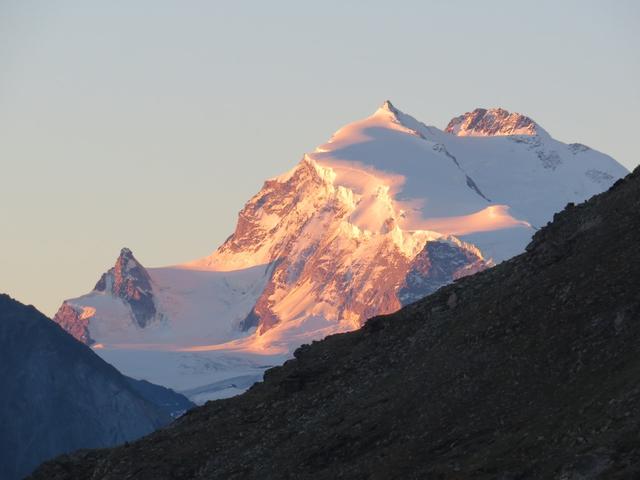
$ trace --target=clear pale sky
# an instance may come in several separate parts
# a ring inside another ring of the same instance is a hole
[[[637,149],[640,93],[640,2],[632,1],[319,1],[96,1],[0,0],[0,290],[53,315],[63,299],[89,292],[103,271],[111,267],[122,246],[128,246],[145,266],[159,266],[191,260],[212,252],[234,229],[237,212],[268,178],[286,171],[344,124],[371,114],[385,99],[424,122],[443,128],[450,118],[477,107],[499,106],[531,116],[558,140],[583,143],[609,154],[630,169],[640,162]]]

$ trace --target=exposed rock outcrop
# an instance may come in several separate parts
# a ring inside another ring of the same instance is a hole
[[[93,290],[100,292],[109,292],[114,296],[121,299],[130,306],[134,320],[139,327],[143,328],[153,319],[156,313],[156,308],[154,302],[151,278],[145,269],[135,258],[129,248],[123,248],[114,267],[104,274],[97,283]]]
[[[129,312],[130,321],[138,327],[143,328],[156,319],[158,312],[156,305],[151,277],[146,270],[136,259],[130,249],[122,248],[114,266],[102,275],[96,284],[93,291],[83,298],[65,301],[52,319],[78,340],[88,345],[93,345],[97,341],[91,337],[89,325],[96,312],[96,307],[84,303],[86,297],[96,293],[111,296]]]
[[[295,359],[268,371],[264,381],[237,398],[209,403],[190,412],[169,427],[126,447],[78,453],[46,463],[34,474],[33,479],[91,478],[97,480],[128,478],[182,479],[347,478],[397,479],[416,478],[461,479],[623,479],[640,477],[640,297],[637,290],[640,283],[640,169],[584,204],[570,205],[535,236],[525,253],[486,271],[467,277],[391,315],[372,318],[358,331],[332,336],[296,351]]]
[[[444,131],[459,136],[494,136],[517,135],[536,135],[543,132],[546,134],[532,119],[522,114],[509,112],[501,108],[486,109],[482,108],[477,108],[471,112],[468,112],[451,120]]]

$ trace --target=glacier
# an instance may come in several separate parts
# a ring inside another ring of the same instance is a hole
[[[234,234],[210,255],[185,264],[147,269],[126,248],[90,293],[64,302],[54,320],[126,374],[175,388],[197,402],[238,394],[261,377],[263,370],[286,360],[297,347],[332,334],[359,328],[368,317],[390,313],[458,278],[489,267],[524,251],[534,232],[569,202],[577,203],[603,191],[628,171],[612,158],[578,143],[566,144],[556,140],[529,117],[501,109],[478,109],[454,118],[444,130],[425,125],[386,101],[370,116],[342,127],[326,142],[304,156],[290,171],[266,181],[262,189],[242,208]]]

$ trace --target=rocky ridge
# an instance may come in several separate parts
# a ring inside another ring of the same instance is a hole
[[[535,235],[524,254],[486,271],[462,279],[393,314],[371,318],[361,330],[332,336],[296,350],[295,359],[268,371],[264,381],[237,398],[210,403],[189,413],[165,429],[122,448],[81,452],[45,463],[32,479],[90,478],[100,480],[132,477],[164,479],[360,478],[519,479],[619,479],[640,477],[640,357],[637,350],[640,343],[640,249],[636,248],[640,237],[640,168],[607,191],[578,206],[571,204]]]
[[[179,403],[183,410],[192,405],[185,398],[161,387],[130,385],[137,382],[124,376],[97,356],[91,349],[75,340],[57,325],[32,307],[23,305],[4,294],[0,294],[0,375],[2,390],[0,397],[0,479],[22,478],[45,459],[80,448],[105,447],[133,440],[170,422],[171,403]],[[158,406],[155,400],[161,400],[164,405]],[[144,387],[146,392],[138,393]]]
[[[423,124],[387,101],[368,117],[345,125],[287,172],[267,181],[240,211],[235,232],[210,255],[185,264],[145,269],[126,251],[92,292],[66,300],[56,320],[81,341],[98,343],[96,351],[126,373],[185,392],[198,392],[198,402],[206,398],[200,387],[232,383],[236,377],[255,378],[254,356],[270,357],[258,365],[275,365],[288,358],[299,345],[358,328],[371,316],[390,313],[452,281],[522,253],[534,232],[569,202],[579,202],[605,190],[628,171],[606,154],[555,140],[536,126],[535,134],[524,134],[518,129],[533,125],[518,114],[495,110],[485,112],[473,127],[485,136],[460,136]],[[211,361],[244,365],[231,371],[200,369],[198,365]],[[137,362],[135,352],[156,358],[153,362]],[[183,369],[185,361],[195,368]]]
[[[530,118],[524,115],[517,113],[512,113],[501,108],[486,109],[482,108],[478,108],[470,112],[468,112],[451,120],[445,129],[446,132],[459,136],[496,136],[519,135],[536,135],[541,134],[548,135],[543,129]]]
[[[139,328],[143,328],[156,319],[157,311],[151,278],[146,270],[134,256],[131,250],[125,247],[121,251],[113,267],[102,275],[92,291],[101,294],[106,294],[122,302],[129,309],[132,320]],[[78,340],[88,345],[96,343],[89,331],[89,322],[95,313],[95,308],[75,305],[65,301],[52,319]]]

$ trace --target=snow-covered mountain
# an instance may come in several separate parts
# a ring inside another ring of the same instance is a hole
[[[444,131],[424,124],[399,111],[388,100],[372,116],[339,129],[328,142],[307,154],[292,170],[268,181],[240,212],[235,233],[209,256],[183,265],[145,269],[127,248],[122,250],[114,268],[105,273],[91,293],[65,301],[54,319],[81,341],[98,347],[107,357],[116,349],[141,349],[180,354],[180,364],[193,374],[194,355],[219,355],[273,355],[286,357],[297,345],[338,332],[355,329],[371,316],[391,312],[460,277],[488,267],[523,251],[535,230],[546,223],[569,202],[580,202],[607,188],[628,171],[614,160],[581,144],[565,144],[555,140],[529,117],[499,109],[477,109],[453,119]],[[216,384],[226,378],[219,367],[179,388],[198,389],[198,382]],[[253,359],[245,365],[255,376],[261,362]],[[116,366],[129,374],[127,365],[118,363],[118,355],[111,354]]]

